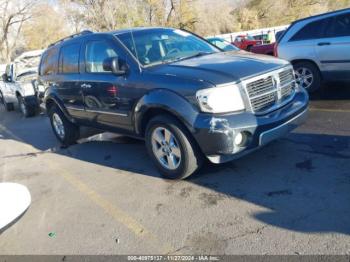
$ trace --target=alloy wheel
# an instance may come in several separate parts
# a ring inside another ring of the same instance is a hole
[[[302,67],[295,70],[296,82],[298,85],[306,89],[309,89],[312,85],[314,80],[314,76],[310,69],[309,69],[305,67]]]
[[[181,162],[182,157],[180,147],[178,142],[176,138],[171,131],[166,128],[162,127],[157,127],[159,128],[154,129],[151,136],[152,142],[152,149],[155,156],[161,165],[167,169],[174,170],[178,168]]]
[[[63,122],[60,116],[56,113],[55,112],[52,116],[52,120],[53,126],[57,135],[63,140],[65,136],[65,131]]]
[[[20,109],[23,115],[26,116],[27,114],[27,109],[23,101],[24,100],[19,99],[19,101]]]

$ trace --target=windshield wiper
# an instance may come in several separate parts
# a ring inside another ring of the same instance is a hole
[[[208,55],[214,53],[212,52],[198,52],[194,54],[189,56],[175,58],[173,59],[163,60],[156,62],[153,63],[146,66],[153,66],[163,64],[167,64],[176,62],[193,58]]]
[[[205,52],[201,51],[189,56],[181,57],[178,58],[171,62],[178,61],[180,61],[189,59],[197,57],[199,57],[211,54],[214,52]]]

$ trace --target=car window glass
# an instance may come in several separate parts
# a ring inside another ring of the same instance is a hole
[[[324,28],[327,23],[328,23],[329,19],[321,19],[323,20],[318,20],[310,23],[306,25],[293,36],[290,40],[291,41],[298,41],[316,39],[322,38],[324,37],[323,32],[324,34]]]
[[[45,75],[45,73],[44,73],[46,68],[47,60],[47,53],[45,52],[42,56],[41,61],[39,74],[41,75]]]
[[[350,13],[347,14],[339,15],[335,17],[334,18],[330,24],[326,31],[326,36],[329,37],[337,37],[350,36]]]
[[[215,45],[221,49],[225,49],[226,45],[227,46],[224,42],[216,40],[215,43]]]
[[[147,66],[151,66],[162,63],[169,63],[190,57],[201,53],[206,54],[214,53],[219,51],[218,49],[211,45],[206,41],[192,34],[185,31],[174,29],[160,29],[156,28],[151,30],[141,30],[131,33],[127,32],[122,34],[118,34],[117,37],[129,50],[142,65]]]
[[[29,77],[34,78],[37,73],[36,71],[29,71],[24,73],[23,73],[19,75],[16,77],[16,81],[21,81],[22,79],[26,79],[27,77],[29,78],[31,78]]]
[[[118,57],[118,56],[111,44],[106,41],[91,41],[93,42],[88,42],[86,46],[86,71],[91,73],[95,73],[108,72],[103,69],[103,63],[107,58],[111,58]]]
[[[43,56],[41,62],[40,71],[40,75],[48,75],[55,74],[57,70],[58,58],[58,49],[56,48],[52,48],[43,54]]]
[[[78,73],[79,71],[79,60],[80,44],[72,44],[64,46],[61,48],[60,61],[60,72],[63,73]]]

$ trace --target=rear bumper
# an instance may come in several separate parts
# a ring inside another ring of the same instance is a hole
[[[203,152],[212,163],[223,163],[240,157],[258,149],[271,142],[283,136],[304,122],[307,116],[308,108],[308,96],[306,91],[303,90],[296,93],[293,100],[290,103],[279,109],[266,115],[261,116],[257,116],[249,112],[228,115],[216,116],[205,114],[200,114],[196,121],[194,136],[196,140]],[[234,141],[236,135],[241,132],[248,135],[247,142],[242,146],[237,146]]]

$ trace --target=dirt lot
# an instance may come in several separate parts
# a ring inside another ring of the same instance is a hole
[[[6,113],[2,107],[0,113],[0,177],[2,181],[18,182],[27,186],[32,194],[32,203],[28,211],[19,220],[0,234],[0,254],[222,254],[350,254],[350,88],[330,86],[329,94],[322,99],[312,101],[307,123],[285,138],[271,144],[260,151],[228,164],[217,166],[208,164],[197,174],[184,181],[170,181],[160,178],[147,156],[143,142],[107,134],[94,136],[66,149],[60,148],[51,130],[48,119],[43,115],[24,120],[18,112]]]

